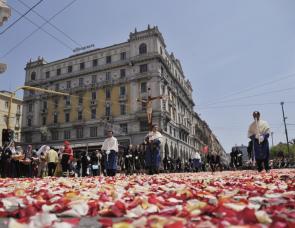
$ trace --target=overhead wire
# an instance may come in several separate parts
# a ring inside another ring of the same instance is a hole
[[[54,35],[50,33],[43,28],[41,27],[36,23],[29,18],[27,17],[24,18],[27,20],[38,28],[40,27],[40,30],[44,32],[51,37],[67,48],[70,48],[71,50],[71,48],[68,44],[64,42]],[[10,5],[11,8],[16,12],[20,14],[21,14],[17,9]]]
[[[45,0],[41,0],[38,2],[30,8],[29,9],[28,11],[27,11],[23,14],[11,24],[2,31],[1,30],[0,35],[2,35],[11,28],[18,22],[23,18],[31,11]]]
[[[276,90],[274,90],[262,93],[252,95],[241,97],[239,97],[235,98],[222,101],[218,102],[219,103],[226,103],[228,102],[240,100],[254,97],[265,95],[273,93],[278,93],[287,91],[292,90],[294,90],[295,88],[295,87],[291,87],[282,89]],[[200,107],[202,107],[201,105]]]
[[[32,10],[32,12],[39,16],[39,17],[45,21],[54,28],[61,33],[75,44],[80,47],[83,45],[72,38],[72,37],[67,34],[62,30],[55,25],[49,21],[43,16],[36,11],[34,10]],[[22,0],[18,0],[19,2],[28,8],[31,7],[23,1]]]
[[[235,92],[231,93],[227,95],[223,96],[217,100],[212,102],[210,102],[207,104],[201,105],[203,106],[207,106],[212,105],[218,103],[226,98],[236,95],[253,90],[253,89],[260,88],[264,86],[265,86],[281,81],[285,79],[287,79],[295,76],[295,73],[293,73],[281,77],[277,79],[271,80],[267,82],[263,83],[257,84],[254,86],[248,87],[244,89],[239,90]]]
[[[2,56],[0,57],[2,58],[6,57],[8,55],[22,44],[29,38],[38,31],[50,21],[53,19],[61,13],[68,8],[74,3],[78,0],[73,0],[65,6],[51,17],[45,22],[40,26],[33,31],[27,36],[23,39],[10,49]],[[71,50],[73,50],[70,47],[68,48]]]

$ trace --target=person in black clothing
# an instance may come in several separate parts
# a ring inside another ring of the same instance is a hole
[[[1,177],[4,178],[11,177],[11,167],[12,153],[10,149],[9,149],[6,144],[2,150],[1,157],[1,165],[0,163],[1,169]]]
[[[231,152],[230,155],[231,159],[230,164],[231,168],[235,170],[237,166],[237,147],[233,147]]]
[[[86,151],[82,151],[81,156],[82,172],[82,177],[88,176],[87,175],[87,169],[89,164],[88,157],[86,153]]]
[[[179,157],[176,161],[176,170],[177,172],[181,172],[181,168],[182,170],[181,165],[181,161]]]
[[[219,167],[221,172],[222,168],[220,160],[220,156],[215,152],[214,152],[210,155],[209,153],[208,158],[208,162],[210,166],[212,173],[212,174],[216,171],[217,167]]]
[[[141,170],[140,152],[140,146],[138,145],[133,151],[133,161],[134,169],[135,173],[140,174]]]
[[[168,157],[166,153],[163,160],[164,171],[167,172],[168,170]]]
[[[95,151],[91,154],[90,159],[92,174],[94,176],[96,176],[100,175],[100,168],[99,164],[98,151]]]
[[[127,175],[131,175],[133,172],[133,146],[131,145],[129,145],[128,149],[125,149],[124,157],[125,169],[125,174]]]

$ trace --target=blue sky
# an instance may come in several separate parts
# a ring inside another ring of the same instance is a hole
[[[274,133],[274,143],[285,141],[280,102],[285,100],[285,112],[288,117],[287,122],[294,125],[288,125],[289,138],[295,138],[295,32],[294,28],[295,20],[295,0],[249,0],[245,1],[239,0],[190,0],[178,1],[172,0],[152,0],[148,1],[136,0],[115,1],[77,0],[68,8],[50,22],[56,26],[77,42],[85,45],[94,43],[96,47],[102,47],[126,41],[129,34],[135,27],[139,30],[146,28],[148,24],[158,26],[164,37],[168,50],[181,60],[186,77],[191,80],[194,90],[195,109],[208,123],[227,151],[235,144],[247,144],[247,128],[252,119],[251,115],[252,111],[257,110],[261,111],[262,117],[269,122]],[[8,63],[8,69],[5,73],[0,75],[0,90],[12,90],[24,83],[25,65],[30,58],[35,59],[39,56],[43,56],[48,62],[72,55],[72,51],[42,31],[37,32],[7,55],[4,55],[26,36],[36,29],[36,26],[23,19],[0,36],[0,62]],[[48,19],[73,0],[46,0],[34,9],[44,17]],[[77,45],[49,25],[45,25],[44,29],[74,49]],[[22,13],[28,9],[18,0],[8,0],[8,4]],[[31,12],[27,16],[38,25],[44,24],[43,20]],[[12,10],[13,17],[0,28],[1,32],[18,17],[17,11]],[[32,7],[38,0],[21,0]]]

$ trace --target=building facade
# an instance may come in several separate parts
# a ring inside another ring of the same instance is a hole
[[[11,15],[11,10],[6,3],[6,1],[4,0],[0,0],[0,26],[2,26],[4,22],[8,20],[8,19]],[[5,72],[7,67],[6,64],[2,63],[0,63],[0,74]]]
[[[14,138],[16,142],[20,142],[21,138],[21,126],[22,116],[22,100],[13,97],[11,107],[10,124],[10,128],[15,131],[14,132]],[[0,140],[1,138],[0,146],[4,146],[2,144],[2,130],[7,128],[8,113],[9,109],[9,105],[11,94],[10,92],[4,91],[0,91]]]
[[[176,158],[180,156],[184,159],[188,159],[196,148],[200,148],[202,144],[201,140],[195,134],[196,113],[194,111],[194,102],[192,96],[192,87],[190,81],[186,79],[179,60],[167,52],[165,42],[158,28],[148,26],[147,30],[130,32],[128,41],[100,49],[96,49],[71,56],[67,58],[48,63],[41,56],[35,61],[27,62],[25,85],[45,88],[71,94],[64,97],[45,94],[41,94],[28,91],[24,91],[24,109],[22,130],[24,142],[33,144],[38,146],[46,143],[57,146],[62,144],[63,140],[70,140],[74,148],[82,148],[95,149],[104,139],[106,129],[112,128],[116,136],[121,144],[141,144],[148,131],[145,103],[136,101],[152,96],[164,96],[168,99],[155,99],[152,104],[153,110],[153,123],[158,124],[164,136],[162,152]]]

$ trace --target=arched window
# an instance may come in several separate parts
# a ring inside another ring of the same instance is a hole
[[[147,45],[145,43],[141,43],[143,44],[140,44],[139,49],[139,54],[146,54],[147,52]]]
[[[31,79],[32,81],[36,80],[36,72],[32,72],[31,75]]]

